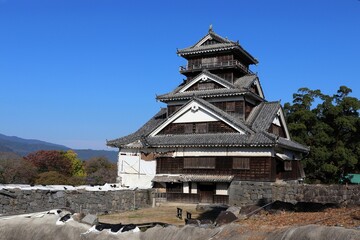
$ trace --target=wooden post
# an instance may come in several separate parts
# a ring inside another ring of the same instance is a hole
[[[177,208],[177,217],[180,219],[182,219],[182,209],[181,208]]]
[[[186,212],[186,214],[187,218],[186,216],[187,219],[191,219],[191,215],[193,215],[189,212]]]

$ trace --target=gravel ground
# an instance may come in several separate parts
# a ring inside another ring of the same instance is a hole
[[[360,206],[344,208],[328,208],[319,212],[303,212],[279,211],[262,211],[244,220],[238,220],[234,222],[243,225],[248,225],[250,229],[256,229],[260,227],[269,226],[274,227],[297,226],[313,224],[328,226],[338,226],[348,228],[360,228]],[[216,212],[212,216],[202,211],[196,211],[196,204],[181,204],[171,203],[169,204],[164,204],[160,207],[140,209],[133,211],[129,211],[121,213],[100,216],[99,220],[103,222],[114,223],[122,223],[124,224],[135,223],[162,222],[180,226],[184,225],[184,220],[176,218],[177,207],[182,208],[184,217],[186,217],[186,211],[191,212],[194,219],[202,219],[205,217],[216,219]]]

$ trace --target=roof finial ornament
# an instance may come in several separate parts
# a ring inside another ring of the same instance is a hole
[[[209,32],[213,32],[213,27],[211,23],[209,27]]]

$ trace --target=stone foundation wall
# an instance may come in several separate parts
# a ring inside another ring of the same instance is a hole
[[[137,208],[142,208],[151,206],[152,202],[152,190],[138,190],[134,191],[130,190],[104,191],[87,191],[83,190],[71,191],[28,190],[12,189],[7,190],[3,189],[0,192],[0,215],[28,213],[51,210],[49,209],[65,208],[80,212],[98,214],[108,213]]]
[[[145,190],[90,191],[80,190],[72,191],[66,190],[62,191],[46,190],[38,190],[0,189],[0,215],[28,213],[43,211],[60,208],[67,208],[79,212],[98,214],[109,213],[137,208],[151,207],[152,203],[153,189]],[[233,181],[229,188],[229,204],[240,206],[255,204],[264,205],[269,202],[278,201],[288,202],[294,204],[299,202],[330,203],[344,205],[360,205],[360,185],[310,185],[294,183],[282,183],[239,181]]]
[[[313,185],[301,184],[293,182],[287,183],[257,182],[243,181],[233,181],[229,188],[229,204],[234,205],[241,206],[255,204],[263,205],[269,202],[276,201],[280,201],[292,203],[294,204],[298,202],[330,203],[344,205],[360,205],[360,185]]]

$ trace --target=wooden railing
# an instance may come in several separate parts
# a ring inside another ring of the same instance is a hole
[[[214,195],[213,198],[213,202],[219,204],[229,204],[229,196],[227,195]]]
[[[167,201],[173,202],[177,202],[194,203],[198,203],[199,201],[199,196],[198,194],[194,194],[176,193],[167,193]]]
[[[212,62],[208,63],[194,64],[184,66],[180,66],[180,72],[188,71],[192,70],[196,70],[212,68],[223,67],[237,67],[248,73],[252,73],[250,69],[247,68],[247,67],[237,60],[227,60],[229,61]]]
[[[195,203],[199,203],[200,201],[200,196],[199,194],[179,193],[155,193],[154,197],[157,198],[166,198],[166,201],[172,202],[176,202]],[[228,204],[229,202],[229,196],[227,195],[213,195],[213,202],[211,203],[224,204]]]

